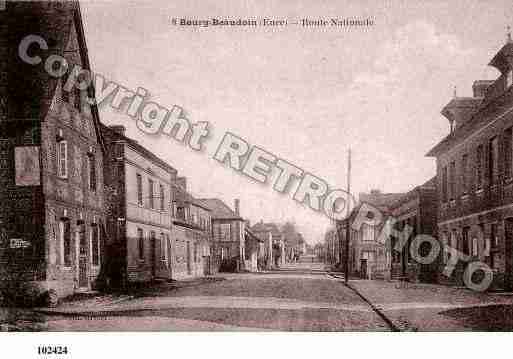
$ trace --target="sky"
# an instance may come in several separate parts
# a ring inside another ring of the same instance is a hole
[[[150,136],[139,131],[131,118],[106,106],[100,108],[100,119],[108,125],[121,124],[127,128],[127,134],[168,162],[188,179],[188,188],[195,197],[219,197],[232,207],[235,197],[241,200],[241,214],[253,223],[261,220],[278,222],[293,221],[309,243],[321,242],[331,222],[327,217],[292,199],[292,195],[275,192],[270,184],[263,185],[237,173],[212,158],[224,134],[228,131],[328,182],[331,188],[347,188],[347,148],[352,149],[351,193],[356,194],[376,189],[386,192],[406,192],[435,175],[435,160],[424,155],[449,132],[448,122],[439,112],[453,96],[455,87],[458,96],[471,96],[473,80],[498,78],[498,71],[486,65],[505,42],[507,25],[513,25],[513,2],[504,0],[476,1],[334,1],[285,0],[279,1],[176,0],[168,1],[82,1],[82,8],[87,43],[93,71],[134,90],[143,86],[151,95],[151,100],[169,108],[176,104],[183,108],[191,122],[206,121],[210,122],[210,136],[205,143],[205,151],[199,153],[166,136]],[[374,26],[349,28],[339,27],[199,27],[172,26],[171,18],[207,19],[212,17],[231,18],[313,19],[346,18],[373,19]]]

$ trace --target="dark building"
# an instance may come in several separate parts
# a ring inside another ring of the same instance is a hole
[[[462,275],[468,262],[477,261],[485,262],[494,270],[494,284],[511,289],[513,282],[513,176],[512,170],[513,92],[513,43],[509,34],[507,43],[498,51],[489,64],[500,71],[500,76],[494,81],[476,81],[473,86],[473,97],[455,97],[443,108],[442,113],[450,122],[450,133],[427,154],[436,158],[437,167],[438,205],[438,237],[442,243],[458,250],[468,256],[468,260],[459,262],[449,279],[440,273],[440,281],[462,285]],[[448,262],[450,254],[447,249],[442,255],[441,270]]]
[[[144,282],[159,278],[171,279],[172,275],[171,244],[173,187],[178,171],[136,141],[126,136],[124,126],[101,126],[106,148],[104,163],[105,193],[107,197],[106,207],[109,239],[107,243],[108,263],[108,272],[114,286],[123,286],[132,282]]]
[[[76,291],[95,288],[102,273],[105,219],[102,164],[103,148],[97,108],[85,101],[85,97],[94,98],[93,89],[65,91],[63,85],[66,74],[60,78],[51,76],[45,71],[44,60],[51,54],[64,57],[69,65],[77,64],[86,70],[90,68],[79,6],[77,2],[14,2],[8,1],[0,13],[0,266],[4,281],[8,272],[18,274],[34,286],[37,293],[52,290],[59,296],[69,295]],[[49,50],[28,48],[31,56],[36,54],[42,58],[42,63],[32,65],[22,60],[18,53],[20,43],[26,36],[36,34],[45,40]]]
[[[394,248],[397,238],[391,238],[388,250],[391,254],[391,278],[396,279],[400,278],[415,282],[415,281],[432,282],[436,281],[438,263],[436,261],[430,264],[421,264],[415,261],[410,254],[410,249],[413,238],[419,234],[428,235],[436,237],[437,233],[437,202],[436,177],[415,188],[399,198],[389,206],[390,215],[396,220],[397,229],[402,229],[407,225],[413,230],[408,241],[401,251],[395,251]],[[418,251],[425,251],[431,249],[422,247]],[[427,253],[421,252],[424,257]]]

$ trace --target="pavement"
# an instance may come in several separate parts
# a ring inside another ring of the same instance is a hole
[[[135,296],[110,300],[105,298],[66,303],[54,309],[45,309],[39,312],[45,316],[46,330],[52,331],[270,331],[387,331],[391,328],[373,309],[353,291],[340,283],[338,279],[328,276],[319,263],[291,264],[278,271],[254,273],[222,274],[220,278],[192,286],[185,286],[168,290],[161,288],[158,292],[152,291],[142,296]]]
[[[364,297],[394,325],[396,329],[403,331],[513,331],[513,294],[487,293],[480,293],[464,288],[458,288],[433,284],[363,280],[351,280],[349,285]]]
[[[322,263],[292,263],[276,271],[253,273],[222,274],[216,277],[180,282],[158,284],[129,295],[101,295],[68,301],[53,309],[43,308],[34,311],[0,312],[1,330],[44,331],[386,331],[394,330],[409,331],[513,330],[513,295],[478,293],[465,289],[437,285],[350,279],[348,287],[340,274],[326,272]]]

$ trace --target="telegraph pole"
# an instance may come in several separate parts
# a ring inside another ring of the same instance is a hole
[[[349,251],[350,233],[351,235],[350,226],[350,217],[351,213],[350,204],[351,182],[351,150],[349,147],[348,152],[348,159],[347,182],[347,192],[348,196],[347,207],[346,226],[346,236],[345,247],[345,274],[344,276],[346,285],[348,283],[349,271]]]

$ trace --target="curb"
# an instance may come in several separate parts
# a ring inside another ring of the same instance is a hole
[[[349,283],[342,282],[343,285],[350,289],[356,294],[365,302],[369,305],[374,312],[380,316],[390,328],[393,332],[400,332],[402,331],[399,327],[395,325],[393,321],[385,315],[381,308],[375,305],[357,289],[349,284]],[[332,273],[328,273],[329,276],[339,279],[343,279],[343,277],[338,276]]]

